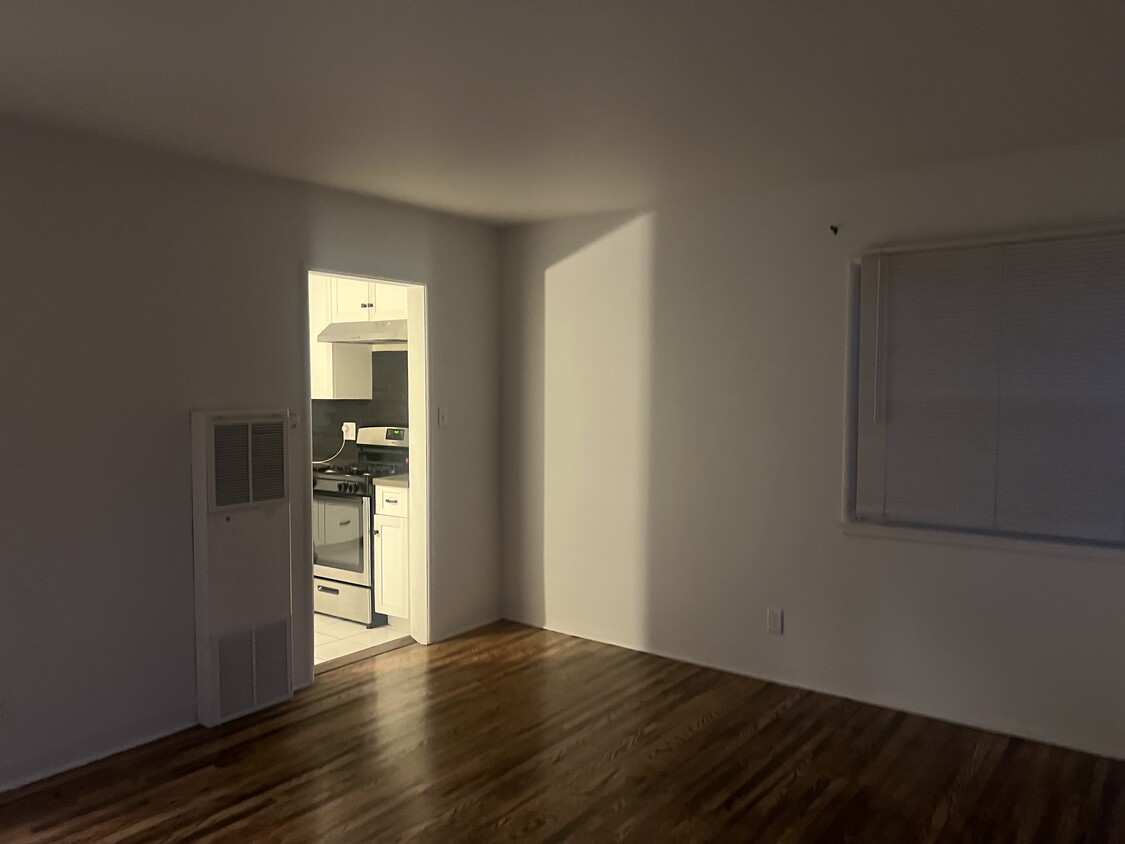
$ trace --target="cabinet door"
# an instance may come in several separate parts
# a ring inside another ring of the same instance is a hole
[[[361,399],[370,400],[373,396],[373,376],[372,353],[369,346],[360,344],[335,343],[331,344],[320,344],[331,347],[332,366],[331,371],[332,399]]]
[[[401,313],[404,318],[407,310],[407,287],[400,285],[381,283],[374,283],[376,312],[381,315],[386,312]]]
[[[309,310],[311,399],[335,399],[333,383],[333,344],[319,342],[316,337],[331,321],[331,295],[332,281],[330,277],[317,274],[309,274]]]
[[[332,322],[352,322],[369,321],[369,315],[374,312],[375,297],[374,284],[366,281],[341,277],[333,277],[333,289]]]
[[[376,516],[375,521],[375,607],[378,612],[401,618],[409,618],[409,564],[407,520],[399,517]]]

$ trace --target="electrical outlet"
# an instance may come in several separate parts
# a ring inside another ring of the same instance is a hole
[[[355,422],[344,422],[342,428],[343,438],[347,441],[355,441],[357,436],[357,426]]]
[[[784,631],[783,620],[783,610],[779,608],[767,608],[767,634],[782,636]]]

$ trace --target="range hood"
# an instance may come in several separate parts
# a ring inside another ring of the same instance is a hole
[[[316,336],[318,341],[332,343],[351,343],[375,346],[388,350],[405,350],[407,339],[407,320],[403,318],[393,318],[381,319],[377,318],[371,321],[355,322],[339,322],[330,324]]]

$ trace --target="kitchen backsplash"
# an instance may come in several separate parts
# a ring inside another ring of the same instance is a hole
[[[314,459],[323,460],[332,456],[341,446],[341,426],[344,422],[355,421],[359,427],[376,426],[408,427],[408,372],[406,351],[372,352],[372,367],[373,389],[371,400],[312,400],[312,442]],[[352,461],[356,455],[356,445],[350,441],[336,461]]]

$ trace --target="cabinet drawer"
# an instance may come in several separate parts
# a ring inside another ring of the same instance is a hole
[[[376,514],[381,515],[404,517],[408,516],[408,490],[400,487],[386,487],[376,484]]]
[[[370,624],[372,620],[372,593],[370,589],[349,584],[318,578],[314,578],[314,610],[317,612],[366,624]]]

